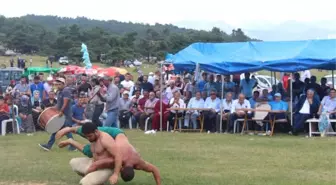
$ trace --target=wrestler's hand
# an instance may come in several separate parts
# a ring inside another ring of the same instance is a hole
[[[59,148],[63,148],[71,144],[72,139],[68,139],[63,141],[62,141],[58,144]]]
[[[60,117],[64,116],[63,115],[63,112],[61,110],[58,115]]]
[[[70,127],[66,127],[60,130],[56,133],[55,137],[57,140],[61,138],[66,134],[70,132],[69,128],[70,130]]]
[[[110,178],[109,180],[111,184],[116,184],[118,180],[118,175],[117,174],[113,174]]]
[[[96,165],[92,164],[91,164],[86,173],[86,175],[92,172],[97,171]]]

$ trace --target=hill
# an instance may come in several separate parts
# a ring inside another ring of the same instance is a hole
[[[107,58],[113,60],[119,60],[139,58],[143,57],[163,59],[166,52],[174,53],[195,42],[240,42],[252,40],[240,29],[234,29],[231,33],[227,33],[216,27],[209,31],[204,31],[182,28],[172,25],[166,25],[158,24],[152,25],[128,22],[128,23],[112,20],[106,21],[89,19],[84,17],[70,18],[50,16],[27,15],[21,17],[9,18],[0,15],[0,43],[9,49],[12,49],[21,53],[36,53],[44,55],[68,56],[79,60],[80,56],[80,46],[82,42],[86,43],[90,52],[91,58],[98,59],[101,54],[106,54]]]

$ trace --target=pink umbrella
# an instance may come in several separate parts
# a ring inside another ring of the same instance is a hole
[[[87,69],[83,67],[79,68],[78,69],[74,71],[74,74],[78,75],[76,74],[82,74],[93,75],[97,74],[97,70],[95,69]]]

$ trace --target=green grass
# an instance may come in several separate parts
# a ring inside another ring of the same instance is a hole
[[[141,132],[133,130],[126,130],[126,134],[145,160],[149,161],[158,166],[161,172],[163,185],[267,185],[335,185],[336,165],[335,161],[336,151],[336,138],[312,138],[294,137],[277,135],[271,138],[267,137],[215,134],[183,133],[158,133],[154,135],[146,135]],[[65,149],[60,149],[55,146],[51,152],[42,151],[36,144],[47,141],[48,137],[47,133],[39,133],[31,137],[23,135],[10,135],[0,138],[0,184],[56,184],[73,185],[78,184],[80,178],[70,168],[68,163],[71,158],[84,156],[79,152],[69,152]],[[143,172],[136,172],[136,178],[131,183],[125,183],[120,180],[118,184],[141,185],[155,184],[151,175]],[[88,142],[75,135],[75,139],[85,142]]]

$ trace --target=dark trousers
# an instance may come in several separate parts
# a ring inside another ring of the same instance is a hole
[[[244,116],[239,116],[235,113],[231,114],[230,115],[230,120],[229,131],[233,131],[234,123],[237,119],[243,119],[245,118],[245,114]],[[253,117],[253,114],[249,113],[248,112],[247,117],[249,119]]]
[[[227,131],[229,130],[230,120],[230,114],[229,114],[225,117],[223,117],[222,123],[223,127],[222,125],[222,130]],[[221,132],[220,127],[221,116],[222,115],[218,114],[216,120],[216,132]],[[224,113],[228,113],[230,112],[229,110],[225,110]]]
[[[168,118],[169,124],[172,129],[174,129],[175,121],[176,117],[176,115],[178,119],[182,117],[183,117],[183,113],[177,112],[179,113],[173,113],[171,112]],[[179,123],[178,124],[179,126]]]
[[[295,115],[294,113],[294,117],[293,130],[295,132],[299,132],[304,130],[305,123],[309,118],[310,120],[311,116],[310,114],[306,114],[296,113]]]
[[[102,126],[102,124],[100,120],[99,119],[99,118],[102,113],[104,109],[104,104],[100,104],[102,105],[95,105],[95,106],[92,118],[92,122],[96,124],[98,126]]]
[[[129,123],[129,120],[131,116],[131,112],[130,112],[127,110],[121,110],[120,109],[119,114],[120,128],[126,128]]]
[[[55,139],[55,137],[57,132],[56,132],[51,135],[47,144],[48,147],[51,148],[55,142],[56,137]],[[65,128],[66,127],[71,127],[72,121],[70,118],[66,118],[64,125],[61,129]],[[66,133],[67,138],[71,138],[73,139],[72,133],[71,132],[67,134]],[[73,149],[71,148],[73,148],[72,144],[69,148]]]
[[[275,117],[275,120],[278,120],[287,119],[286,114],[287,113],[271,113],[266,116],[265,120],[271,120],[273,121]],[[289,122],[285,123],[277,124],[275,122],[275,130],[281,132],[285,132],[285,133],[290,131],[291,130],[291,126]],[[268,130],[272,129],[271,128],[269,125],[269,123],[265,123],[268,125]]]
[[[217,113],[212,111],[207,111],[203,112],[204,116],[204,130],[207,131],[215,132],[216,127],[216,123]]]

